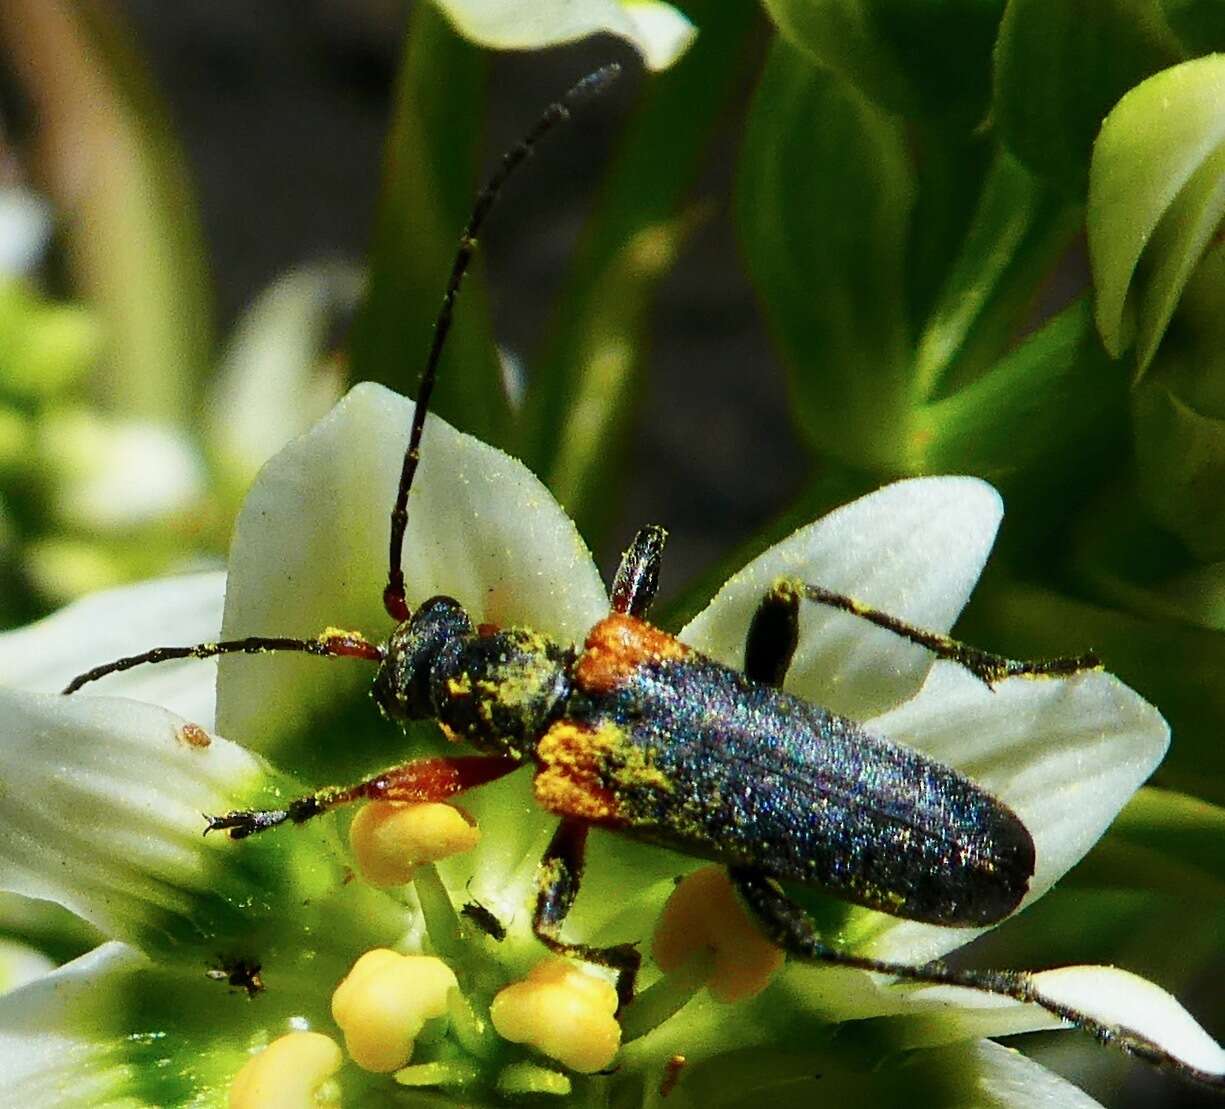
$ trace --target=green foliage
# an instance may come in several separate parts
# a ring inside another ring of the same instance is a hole
[[[832,70],[886,109],[931,120],[971,127],[980,121],[988,108],[991,81],[991,48],[1005,4],[1002,0],[957,0],[936,4],[921,0],[764,0],[764,5],[784,36],[819,66]]]
[[[910,388],[906,365],[910,331],[905,292],[905,235],[915,187],[901,127],[833,73],[813,68],[794,47],[779,41],[768,63],[753,106],[741,161],[738,211],[746,257],[791,374],[792,389],[802,426],[815,446],[851,461],[858,452],[874,467],[889,470],[908,446],[905,425]],[[876,434],[882,422],[896,429],[888,438]]]
[[[1097,321],[1106,347],[1116,357],[1135,341],[1138,372],[1143,372],[1153,358],[1183,290],[1208,243],[1215,237],[1225,211],[1225,57],[1217,55],[1180,64],[1142,83],[1124,97],[1103,123],[1090,170],[1087,228],[1098,296]]]
[[[1036,171],[1067,183],[1070,188],[1083,188],[1088,159],[1102,119],[1123,93],[1142,79],[1183,59],[1184,53],[1162,17],[1159,5],[1150,0],[1093,0],[1055,5],[1038,0],[1011,0],[996,44],[993,116],[1003,142]]]

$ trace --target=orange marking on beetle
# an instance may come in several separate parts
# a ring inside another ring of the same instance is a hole
[[[596,732],[590,727],[563,720],[553,724],[538,743],[535,754],[540,766],[533,780],[534,795],[538,803],[548,811],[607,826],[621,823],[622,819],[615,796],[605,783],[600,746],[595,742]]]
[[[685,658],[691,650],[668,634],[628,614],[613,613],[596,624],[588,634],[582,654],[575,665],[573,676],[578,688],[589,694],[608,693],[630,678],[638,668],[647,663]]]

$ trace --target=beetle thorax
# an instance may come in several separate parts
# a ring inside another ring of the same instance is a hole
[[[559,715],[568,693],[573,652],[538,632],[522,628],[477,631],[462,606],[450,597],[435,597],[423,603],[409,620],[398,626],[387,644],[387,655],[374,684],[374,698],[388,715],[400,720],[436,719],[450,739],[469,743],[483,751],[527,760],[538,738]]]

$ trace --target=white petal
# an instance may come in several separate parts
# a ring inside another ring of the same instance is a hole
[[[688,48],[696,38],[697,29],[677,7],[659,0],[622,0],[621,7],[634,28],[633,43],[642,54],[648,68],[658,71],[670,67]]]
[[[206,472],[196,444],[182,429],[135,419],[111,420],[84,409],[50,416],[39,430],[45,452],[60,472],[61,484],[55,496],[57,513],[70,524],[89,531],[126,530],[190,510],[205,494]]]
[[[1092,1020],[1144,1055],[1153,1049],[1198,1074],[1202,1078],[1225,1087],[1225,1051],[1194,1020],[1170,994],[1143,978],[1118,968],[1099,966],[1071,966],[1030,975],[1031,981],[1043,998]]]
[[[962,1099],[949,1104],[966,1109],[1101,1109],[1099,1103],[1068,1082],[1017,1051],[1004,1047],[989,1040],[981,1040],[971,1045],[945,1049],[953,1065],[962,1064],[972,1069],[974,1090]]]
[[[935,1047],[964,1040],[1005,1036],[1035,1031],[1070,1027],[1068,1022],[1035,1004],[1026,1004],[1004,996],[952,986],[919,985],[896,982],[888,990],[896,1004],[889,1012],[891,1035],[901,1047],[908,1049]]]
[[[852,597],[923,628],[943,632],[952,626],[977,580],[993,542],[1002,513],[1000,498],[991,487],[974,478],[944,477],[899,481],[838,509],[780,542],[732,577],[711,602],[679,635],[683,640],[727,665],[741,667],[747,630],[758,603],[779,577],[797,578]],[[789,690],[839,712],[861,719],[887,709],[916,692],[932,664],[930,653],[856,617],[810,604],[803,604],[799,645],[786,683]]]
[[[1012,808],[1033,835],[1038,858],[1026,903],[1042,895],[1093,846],[1132,794],[1159,764],[1169,743],[1168,727],[1155,709],[1114,677],[1097,671],[1066,679],[1010,679],[990,690],[953,663],[937,663],[921,693],[905,705],[866,724],[869,731],[890,740],[914,746],[942,762],[958,768]],[[925,961],[963,944],[979,930],[934,927],[865,913],[850,927],[859,949],[878,958],[910,962]]]
[[[220,628],[225,584],[224,572],[210,572],[160,579],[112,589],[83,598],[33,625],[0,635],[0,680],[5,686],[57,693],[74,677],[99,664],[162,645],[190,644],[215,639]],[[210,730],[213,726],[216,663],[192,661],[145,666],[109,677],[87,691],[129,697],[166,707]]]
[[[207,405],[207,426],[214,453],[244,490],[262,464],[324,414],[340,398],[339,376],[321,366],[330,326],[337,312],[350,310],[362,292],[360,274],[346,264],[324,264],[297,269],[282,276],[258,296],[233,331]]]
[[[130,1083],[131,1065],[116,1060],[114,1034],[120,1002],[116,995],[131,973],[146,962],[142,954],[125,944],[109,943],[0,999],[0,1104],[15,1109],[63,1105],[101,1105],[121,1096]]]
[[[44,953],[28,945],[0,937],[0,993],[11,991],[39,978],[54,968],[56,964]]]
[[[232,842],[222,836],[203,837],[203,813],[225,812],[253,793],[267,772],[256,758],[230,742],[214,737],[203,747],[201,733],[184,733],[184,721],[160,708],[122,699],[69,697],[0,690],[0,888],[58,902],[107,933],[149,949],[183,942],[202,942],[244,926],[241,906],[257,895],[264,904],[277,882],[261,872],[258,851],[236,856]]]
[[[51,205],[39,195],[16,184],[0,188],[0,274],[7,278],[25,275],[36,267],[52,234],[54,217]]]
[[[381,601],[386,578],[389,518],[413,409],[412,403],[377,385],[363,384],[352,390],[327,417],[265,465],[239,516],[232,548],[223,632],[226,637],[257,634],[313,636],[328,626],[354,628],[381,640],[391,629]],[[425,430],[419,474],[410,499],[404,566],[410,605],[442,592],[461,600],[476,622],[530,625],[568,641],[581,641],[589,627],[608,611],[605,589],[580,535],[543,485],[518,461],[432,417]],[[339,690],[373,675],[356,664],[284,655],[225,659],[220,668],[218,722],[222,733],[265,751],[309,714],[327,707]]]
[[[506,49],[531,49],[563,44],[603,31],[626,39],[642,55],[647,65],[656,70],[668,67],[686,50],[697,31],[679,9],[655,0],[525,0],[435,0],[460,33],[486,47]]]

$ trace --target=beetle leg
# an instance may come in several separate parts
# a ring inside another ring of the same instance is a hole
[[[792,900],[761,871],[748,867],[729,867],[729,878],[768,939],[792,956],[804,961],[830,963],[930,984],[951,985],[1007,996],[1019,1001],[1036,1003],[1048,1008],[1024,972],[955,970],[938,961],[917,966],[881,961],[837,950],[822,942],[805,910]]]
[[[233,811],[219,816],[209,816],[205,833],[226,829],[232,839],[240,839],[289,821],[300,823],[327,811],[362,799],[410,802],[442,801],[461,792],[485,784],[517,769],[520,763],[512,758],[487,756],[421,758],[398,766],[349,787],[329,787],[291,801],[282,809]]]
[[[1019,1002],[1037,1005],[1060,1019],[1069,1022],[1104,1043],[1112,1044],[1125,1052],[1182,1073],[1195,1080],[1220,1086],[1220,1077],[1196,1070],[1155,1042],[1126,1026],[1108,1024],[1063,1002],[1045,996],[1033,975],[1025,971],[973,970],[952,969],[939,960],[916,966],[872,959],[839,951],[822,943],[805,910],[790,899],[763,873],[750,867],[729,867],[729,877],[768,938],[790,955],[804,961],[845,966],[925,984],[952,986],[1007,997]]]
[[[1015,660],[971,646],[940,633],[916,627],[897,618],[854,599],[805,582],[784,580],[776,584],[771,594],[793,594],[819,604],[835,608],[865,620],[927,649],[939,658],[956,662],[989,687],[1006,678],[1018,676],[1037,677],[1060,677],[1102,668],[1101,660],[1094,652],[1088,652],[1081,655],[1037,660]]]
[[[616,985],[620,1011],[632,1000],[636,975],[641,962],[641,956],[633,944],[599,947],[568,943],[560,939],[560,930],[578,895],[584,862],[585,847],[589,826],[581,821],[563,820],[554,835],[539,866],[537,878],[538,892],[533,918],[533,930],[538,939],[553,952],[614,969],[618,972]]]
[[[763,598],[754,615],[746,639],[743,672],[754,681],[781,688],[798,644],[799,634],[799,594],[792,588],[774,588]]]
[[[644,619],[657,593],[662,554],[667,534],[665,529],[657,525],[647,525],[639,530],[623,555],[615,576],[611,595],[613,611]]]

